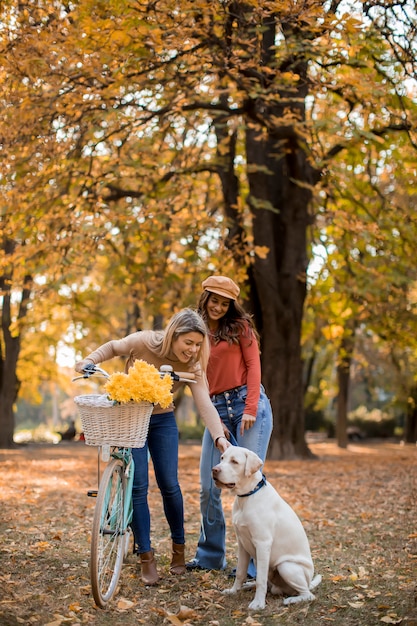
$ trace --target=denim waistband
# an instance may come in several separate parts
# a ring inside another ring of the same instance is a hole
[[[244,385],[238,387],[227,390],[218,394],[215,394],[211,395],[211,401],[213,402],[217,402],[215,401],[220,400],[227,397],[226,394],[230,394],[237,393],[248,386]]]

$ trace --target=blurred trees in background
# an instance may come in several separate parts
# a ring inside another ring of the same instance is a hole
[[[372,344],[372,353],[386,369],[391,395],[408,416],[407,431],[415,441],[415,281],[414,244],[416,232],[416,18],[412,3],[286,1],[127,0],[51,2],[3,0],[0,10],[0,95],[2,332],[0,374],[0,446],[13,444],[13,405],[22,389],[20,383],[55,377],[56,350],[66,341],[78,356],[105,340],[140,328],[162,325],[175,309],[195,304],[201,279],[213,272],[231,274],[243,287],[243,295],[261,333],[263,378],[274,408],[274,428],[269,457],[291,458],[310,454],[304,439],[304,399],[309,411],[336,405],[338,444],[345,446],[350,382],[358,369],[379,377],[363,346]]]

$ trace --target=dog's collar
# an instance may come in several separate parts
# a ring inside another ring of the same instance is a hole
[[[262,478],[253,490],[248,493],[244,494],[237,494],[239,498],[240,497],[247,497],[251,495],[252,495],[258,491],[264,486],[267,484],[266,478],[265,475],[262,475]]]

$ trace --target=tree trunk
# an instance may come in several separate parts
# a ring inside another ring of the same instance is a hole
[[[14,405],[17,400],[20,384],[17,374],[17,366],[21,345],[20,322],[26,317],[28,304],[32,288],[32,280],[30,276],[25,276],[20,300],[15,315],[12,315],[12,290],[14,295],[17,291],[12,289],[12,272],[0,276],[0,289],[2,296],[1,321],[1,329],[2,335],[0,343],[0,448],[11,448],[14,444],[14,430],[15,426],[14,413]],[[3,250],[6,255],[12,255],[14,248],[14,242],[7,240],[3,243]],[[17,322],[12,334],[11,329],[15,317]]]
[[[407,443],[417,443],[417,388],[415,385],[411,391],[410,396],[412,401],[408,405],[408,410],[406,416],[404,431],[404,438]]]
[[[7,381],[4,380],[5,385],[0,386],[0,449],[11,448],[14,446],[14,430],[15,426],[14,413],[14,405],[17,395],[16,389],[7,385]]]
[[[272,404],[274,419],[274,427],[268,457],[272,459],[307,457],[310,453],[304,438],[303,379],[301,351],[301,330],[306,287],[307,254],[306,249],[306,232],[310,221],[308,211],[311,193],[307,186],[298,185],[293,181],[309,178],[309,167],[303,152],[295,142],[288,141],[287,158],[276,159],[273,155],[277,137],[270,136],[267,141],[262,141],[257,133],[249,128],[246,138],[247,156],[249,167],[250,202],[253,219],[253,233],[256,246],[266,246],[269,251],[265,259],[256,254],[251,278],[256,303],[255,312],[256,324],[262,338],[262,362],[263,380]],[[268,204],[271,208],[258,208],[263,204]]]
[[[2,323],[4,352],[1,353],[0,374],[0,448],[11,448],[15,444],[13,439],[15,426],[14,413],[14,407],[18,394],[20,384],[16,372],[18,358],[20,351],[20,336],[12,336],[10,332],[10,295],[3,296]]]
[[[248,201],[252,215],[254,245],[269,249],[266,257],[255,253],[252,275],[252,284],[256,304],[255,319],[262,338],[262,357],[263,379],[273,407],[274,426],[268,455],[270,459],[287,459],[311,456],[304,435],[304,399],[301,342],[303,311],[306,289],[306,274],[308,265],[307,246],[307,229],[311,222],[309,211],[313,187],[317,179],[317,174],[310,165],[296,125],[283,125],[282,121],[290,105],[293,120],[305,120],[306,64],[292,59],[293,69],[300,77],[297,96],[289,99],[283,91],[279,95],[287,101],[286,109],[278,97],[273,105],[258,99],[248,104],[249,114],[256,119],[263,118],[266,123],[264,128],[248,123],[246,131],[246,155],[248,168],[249,194]],[[275,29],[271,27],[264,35],[264,62],[269,63],[275,35]],[[279,120],[275,126],[270,124],[270,119]]]
[[[355,324],[352,319],[345,329],[345,333],[342,339],[339,351],[339,363],[337,369],[338,390],[337,403],[336,434],[337,443],[340,448],[347,448],[348,442],[348,436],[347,432],[348,420],[349,393],[350,389],[350,372],[355,342]]]
[[[239,266],[248,267],[248,251],[254,250],[253,264],[248,268],[251,307],[261,339],[262,379],[271,401],[274,418],[274,427],[268,454],[271,459],[287,459],[312,456],[304,439],[303,378],[301,352],[301,335],[304,301],[306,293],[306,273],[308,264],[306,238],[311,218],[309,214],[313,186],[318,181],[318,172],[313,169],[306,154],[302,128],[305,117],[305,99],[308,90],[307,63],[301,55],[282,59],[278,68],[275,53],[277,30],[276,16],[270,13],[262,24],[262,31],[254,28],[259,15],[243,2],[233,2],[230,6],[230,17],[228,46],[237,41],[233,34],[238,29],[241,43],[246,37],[250,43],[248,49],[259,50],[259,66],[256,72],[251,70],[250,63],[241,65],[242,84],[251,84],[241,109],[245,124],[246,173],[249,186],[247,202],[252,220],[253,248],[247,244],[237,201],[239,191],[236,184],[235,167],[236,135],[230,132],[226,150],[226,127],[220,123],[216,127],[218,144],[222,143],[218,161],[220,165],[225,211],[230,224],[228,243]],[[288,66],[299,78],[296,88],[286,93],[278,71],[285,72]],[[262,41],[259,49],[257,40],[251,39],[255,33],[262,32]],[[262,68],[269,68],[264,74]]]
[[[261,336],[262,370],[262,379],[271,401],[274,417],[274,426],[268,457],[272,459],[311,457],[310,452],[304,438],[304,401],[301,350],[301,331],[306,285],[307,256],[306,247],[306,232],[310,221],[308,210],[311,194],[310,188],[294,183],[301,176],[310,180],[311,172],[302,149],[294,142],[286,160],[273,157],[277,137],[272,136],[267,140],[262,140],[256,131],[248,130],[246,134],[246,144],[250,193],[249,204],[252,212],[254,242],[256,246],[264,246],[269,250],[265,259],[255,255],[253,266],[249,268],[250,302],[257,328]],[[239,214],[236,209],[237,205],[238,189],[233,167],[235,152],[235,137],[231,134],[226,152],[224,128],[217,128],[218,142],[222,141],[223,149],[222,158],[218,159],[224,199],[224,211],[231,225],[227,244],[232,249],[237,265],[245,265],[246,248]],[[271,207],[267,209],[257,208],[262,203]]]
[[[347,425],[348,400],[349,396],[350,378],[350,371],[349,364],[345,361],[337,367],[338,392],[337,401],[336,432],[336,439],[339,447],[346,449],[348,444]]]

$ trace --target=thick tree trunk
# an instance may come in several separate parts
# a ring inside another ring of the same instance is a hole
[[[262,379],[271,401],[274,417],[274,428],[268,455],[272,459],[310,457],[310,452],[304,438],[304,400],[301,351],[301,331],[306,285],[307,256],[306,249],[306,232],[310,221],[308,210],[311,194],[310,189],[290,181],[290,177],[311,176],[303,151],[294,144],[292,153],[287,160],[277,160],[273,156],[276,138],[272,137],[266,142],[261,140],[256,132],[247,130],[246,143],[248,164],[255,166],[248,175],[250,190],[249,203],[253,217],[253,233],[255,246],[264,246],[269,250],[266,257],[255,256],[253,266],[249,267],[250,300],[257,328],[261,336],[262,362]],[[236,209],[238,192],[233,166],[235,155],[235,143],[233,134],[229,137],[228,152],[224,150],[225,133],[218,130],[217,137],[223,141],[223,155],[219,158],[225,213],[232,225],[229,231],[228,245],[233,251],[237,265],[245,265],[246,247],[239,215]],[[262,203],[272,209],[257,208]]]
[[[306,457],[310,455],[304,436],[303,384],[301,350],[301,332],[304,302],[306,291],[306,272],[307,268],[306,233],[310,221],[308,209],[311,198],[311,189],[293,182],[300,179],[309,180],[309,167],[304,154],[295,141],[286,143],[290,149],[286,158],[277,159],[273,156],[276,145],[276,137],[270,137],[268,141],[262,141],[256,132],[248,129],[246,140],[249,167],[250,201],[253,218],[253,233],[256,246],[265,246],[269,251],[265,259],[255,255],[252,276],[252,286],[257,304],[255,311],[256,323],[262,337],[262,362],[263,380],[271,401],[274,415],[274,427],[268,456],[272,459]],[[271,208],[258,208],[267,204]]]
[[[0,448],[11,448],[14,444],[14,430],[15,426],[14,413],[14,405],[18,396],[19,382],[16,372],[17,363],[20,350],[20,337],[12,337],[9,332],[3,333],[4,351],[1,355],[0,376]]]
[[[303,378],[301,352],[301,328],[306,291],[307,251],[306,239],[308,226],[311,222],[309,211],[313,188],[318,174],[312,169],[304,149],[304,142],[295,125],[280,120],[290,119],[302,122],[305,118],[304,100],[307,92],[306,63],[294,58],[287,61],[300,77],[298,94],[279,93],[278,83],[269,82],[270,74],[263,76],[261,70],[257,75],[259,97],[248,96],[245,104],[247,177],[249,184],[248,204],[252,217],[253,242],[255,247],[254,263],[249,268],[250,298],[257,328],[261,336],[262,360],[262,379],[271,401],[274,418],[274,427],[268,454],[271,459],[288,459],[312,456],[304,438]],[[222,144],[218,156],[224,196],[225,213],[231,224],[228,243],[239,266],[248,267],[246,242],[237,200],[239,193],[235,171],[235,135],[230,133],[226,151],[227,128],[219,123],[217,127],[218,144]],[[277,27],[272,18],[264,26],[260,66],[275,68],[274,45]],[[244,3],[236,2],[233,6],[232,16],[234,25],[237,15],[243,38],[249,34],[250,10]],[[265,248],[266,256],[255,254],[257,248]],[[287,116],[290,107],[294,117]],[[265,100],[261,93],[269,93]]]
[[[305,119],[305,98],[308,90],[307,65],[301,55],[281,59],[279,69],[285,73],[288,67],[299,77],[296,88],[286,92],[277,67],[275,52],[278,25],[273,14],[268,15],[260,30],[254,27],[258,25],[258,15],[247,3],[236,1],[229,6],[230,14],[228,49],[235,43],[239,47],[243,40],[248,39],[248,48],[259,53],[259,65],[254,72],[249,61],[241,66],[242,84],[250,85],[242,109],[246,130],[246,159],[249,194],[247,200],[252,219],[253,248],[245,242],[246,231],[242,226],[242,215],[239,211],[237,179],[235,175],[235,134],[228,132],[220,117],[216,128],[218,144],[222,146],[218,153],[224,197],[225,213],[231,224],[228,241],[237,264],[248,268],[251,290],[250,297],[257,328],[261,336],[262,360],[262,378],[271,401],[274,417],[274,426],[268,457],[274,459],[305,457],[311,456],[304,437],[303,384],[301,350],[301,333],[304,301],[306,293],[307,249],[306,241],[308,225],[312,222],[309,213],[313,187],[318,178],[309,161],[306,153],[302,126]],[[253,264],[248,267],[248,250],[254,250]],[[236,30],[240,33],[239,43],[234,35]],[[257,38],[262,31],[262,42]]]
[[[12,388],[2,386],[0,389],[0,448],[12,448],[14,444],[14,431],[15,425],[13,408],[16,397],[16,395]]]
[[[1,329],[2,335],[0,345],[0,448],[9,448],[14,446],[14,405],[17,400],[20,384],[17,374],[17,365],[20,353],[21,343],[21,335],[15,331],[11,331],[13,319],[12,310],[12,299],[11,294],[12,274],[8,275],[0,276],[0,289],[2,293],[1,322]],[[18,322],[26,317],[28,304],[31,293],[32,281],[31,276],[25,276],[24,285],[21,292],[21,299],[14,314]],[[5,252],[11,255],[14,249],[14,243],[7,240],[2,247]],[[21,329],[18,324],[16,329]]]
[[[339,363],[337,369],[338,390],[337,403],[336,432],[337,443],[340,448],[347,448],[348,442],[348,436],[347,432],[348,420],[349,395],[350,387],[350,373],[352,361],[352,357],[355,346],[355,336],[356,324],[353,318],[347,322],[339,350]]]
[[[405,441],[408,443],[417,443],[417,409],[415,408],[407,414],[406,418],[405,431],[404,433],[405,437]]]
[[[404,438],[407,443],[417,443],[417,388],[415,385],[411,391],[410,395],[411,401],[409,402],[408,409],[406,416],[404,431]]]

